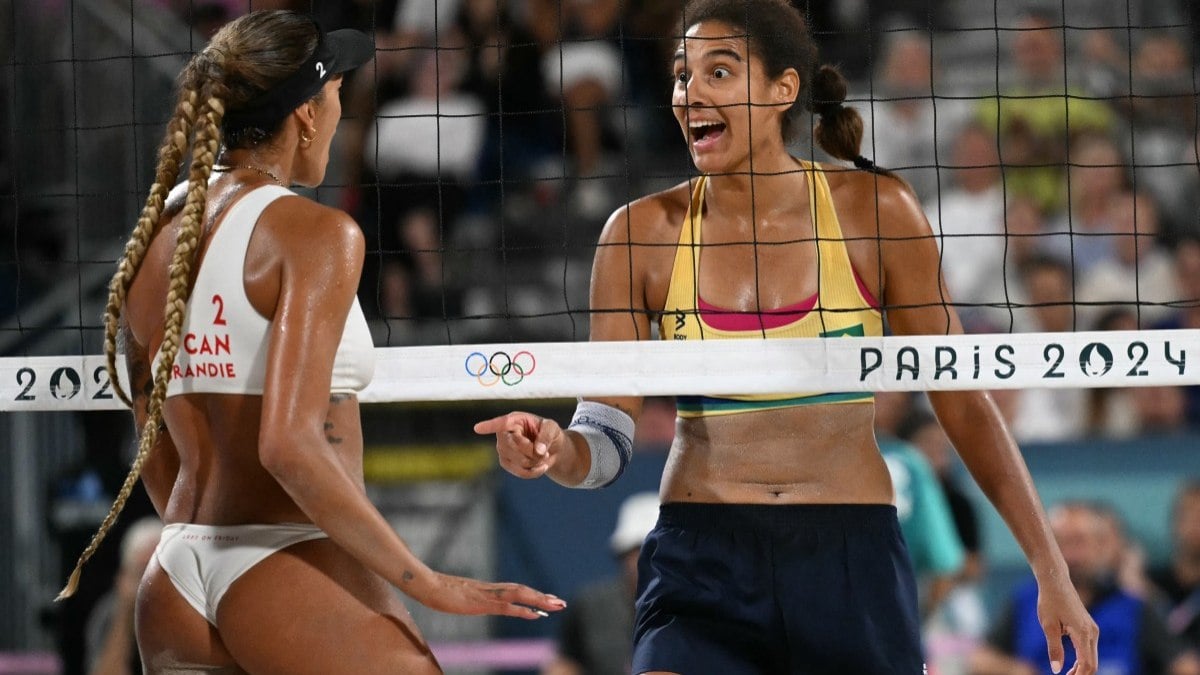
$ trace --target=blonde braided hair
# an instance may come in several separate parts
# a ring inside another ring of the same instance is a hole
[[[120,514],[162,429],[163,405],[179,347],[185,313],[192,286],[192,268],[197,258],[205,217],[209,181],[222,141],[222,124],[227,106],[239,107],[263,93],[292,72],[317,49],[318,31],[310,17],[287,11],[252,12],[226,25],[214,36],[209,46],[191,60],[181,75],[181,94],[161,145],[154,183],[112,281],[105,316],[105,364],[118,397],[132,408],[130,397],[119,384],[116,366],[117,334],[126,296],[157,230],[171,186],[177,179],[191,135],[191,158],[186,199],[168,272],[169,284],[164,315],[164,332],[136,457],[113,505],[79,559],[58,599],[69,597],[76,591],[83,566],[96,550]],[[230,142],[236,147],[253,146],[274,137],[285,121],[281,118],[274,128],[245,130]]]
[[[91,541],[80,556],[66,586],[59,595],[59,599],[70,597],[77,588],[82,567],[93,554],[117,519],[140,476],[143,464],[158,440],[167,386],[180,344],[182,325],[191,288],[191,269],[198,253],[205,212],[208,183],[220,144],[220,123],[224,113],[224,104],[210,88],[208,95],[197,113],[186,202],[182,214],[175,248],[169,268],[170,280],[165,310],[164,333],[160,348],[160,357],[154,372],[153,387],[147,406],[147,417],[140,436],[137,454],[115,500]],[[125,276],[137,271],[135,265],[125,265],[135,256],[140,259],[144,255],[145,245],[136,241],[142,225],[141,219],[113,282],[113,286],[124,285],[120,292],[122,302],[128,286]],[[110,377],[114,374],[115,350],[109,362]],[[117,324],[114,316],[110,315],[108,323]],[[148,225],[147,242],[154,225]],[[114,305],[114,315],[121,307],[120,303]]]
[[[114,393],[131,409],[134,405],[120,383],[116,361],[119,319],[129,287],[157,230],[171,186],[175,184],[195,121],[198,92],[186,88],[181,95],[159,151],[159,159],[154,180],[144,207],[109,286],[109,294],[105,312],[105,327],[104,346],[107,369]]]

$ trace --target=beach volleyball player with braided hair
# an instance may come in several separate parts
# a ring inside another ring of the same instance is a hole
[[[418,560],[367,498],[362,477],[362,437],[357,396],[375,370],[373,342],[355,296],[364,255],[364,237],[351,217],[289,191],[290,185],[316,186],[323,180],[340,112],[341,74],[370,60],[374,45],[359,31],[324,32],[309,16],[280,10],[250,13],[225,26],[181,73],[179,99],[161,147],[154,185],[110,287],[105,346],[115,392],[133,409],[140,434],[137,460],[110,514],[80,560],[64,594],[72,593],[80,572],[140,476],[165,526],[137,599],[137,639],[147,673],[438,673],[440,668],[391,585],[433,609],[460,614],[498,614],[532,619],[562,607],[562,601],[517,584],[494,584],[437,573]],[[116,378],[118,338],[123,342],[131,401]],[[170,192],[190,154],[185,186]]]
[[[784,0],[694,0],[686,5],[673,66],[672,108],[700,177],[621,207],[607,222],[595,256],[591,294],[592,341],[649,339],[654,318],[662,340],[880,336],[885,317],[894,334],[961,333],[961,326],[940,279],[938,248],[916,198],[901,181],[878,171],[859,155],[863,121],[845,102],[846,82],[834,69],[818,65],[816,48],[800,13]],[[871,394],[799,391],[791,396],[679,396],[676,433],[661,483],[659,521],[642,548],[634,638],[633,673],[922,674],[923,668],[913,575],[898,528],[891,482],[874,437]],[[979,391],[929,392],[939,419],[973,476],[1008,524],[1031,564],[1039,585],[1038,609],[1047,644],[1047,664],[1060,671],[1065,660],[1063,637],[1069,637],[1079,658],[1069,672],[1090,675],[1096,668],[1097,629],[1073,589],[1023,460],[988,393]],[[547,476],[568,487],[601,487],[616,479],[628,461],[641,398],[582,399],[568,428],[520,411],[477,424],[477,432],[496,434],[501,465],[520,478]],[[806,106],[818,114],[817,141],[833,156],[855,163],[856,169],[824,166],[790,156],[786,144]]]

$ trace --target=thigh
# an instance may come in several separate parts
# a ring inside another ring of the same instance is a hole
[[[897,525],[867,521],[862,527],[838,532],[824,531],[815,544],[785,548],[777,561],[793,583],[779,585],[781,611],[788,628],[788,642],[791,647],[789,672],[806,675],[887,672],[899,675],[921,675],[923,666],[916,608],[915,583]]]
[[[368,675],[376,673],[409,673],[415,675],[441,673],[440,668],[404,606],[386,582],[363,567],[329,539],[299,543],[269,556],[235,581],[224,596],[216,614],[219,632],[235,661],[250,673],[324,674],[341,672]]]
[[[774,611],[767,571],[761,551],[753,535],[727,532],[699,532],[660,525],[645,540],[639,560],[633,660],[633,673],[721,673],[725,675],[754,675],[778,671],[774,646],[781,641],[773,623]]]
[[[136,635],[144,671],[149,674],[162,674],[200,671],[232,675],[243,673],[225,647],[216,629],[181,596],[155,559],[148,565],[139,589],[136,613]]]

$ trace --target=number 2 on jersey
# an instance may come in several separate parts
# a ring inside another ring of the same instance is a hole
[[[226,321],[223,316],[224,307],[223,298],[218,294],[213,296],[212,302],[217,308],[216,315],[213,322],[213,325],[226,325]]]

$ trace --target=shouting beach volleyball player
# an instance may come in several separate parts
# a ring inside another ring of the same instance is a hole
[[[638,200],[611,215],[593,262],[591,340],[648,340],[655,317],[663,340],[879,336],[885,319],[894,333],[908,335],[960,333],[960,323],[940,278],[938,248],[916,198],[901,181],[877,170],[859,154],[863,121],[845,102],[847,84],[834,68],[819,65],[815,45],[799,12],[784,0],[696,0],[686,5],[673,67],[672,107],[700,177]],[[661,485],[660,520],[641,550],[633,673],[890,673],[918,675],[923,671],[914,580],[897,522],[891,482],[873,435],[872,395],[833,391],[760,396],[680,396],[675,436]],[[1069,637],[1077,657],[1070,673],[1090,675],[1096,670],[1097,629],[1074,591],[1021,455],[986,391],[929,392],[937,416],[973,476],[1015,535],[1038,579],[1038,611],[1053,671],[1065,667],[1064,637]],[[640,397],[582,400],[568,428],[520,411],[476,425],[479,433],[495,433],[502,467],[525,479],[544,475],[573,487],[602,487],[618,477],[628,461]],[[829,167],[790,156],[786,144],[806,108],[818,115],[817,140],[832,156],[855,163],[857,170]]]

